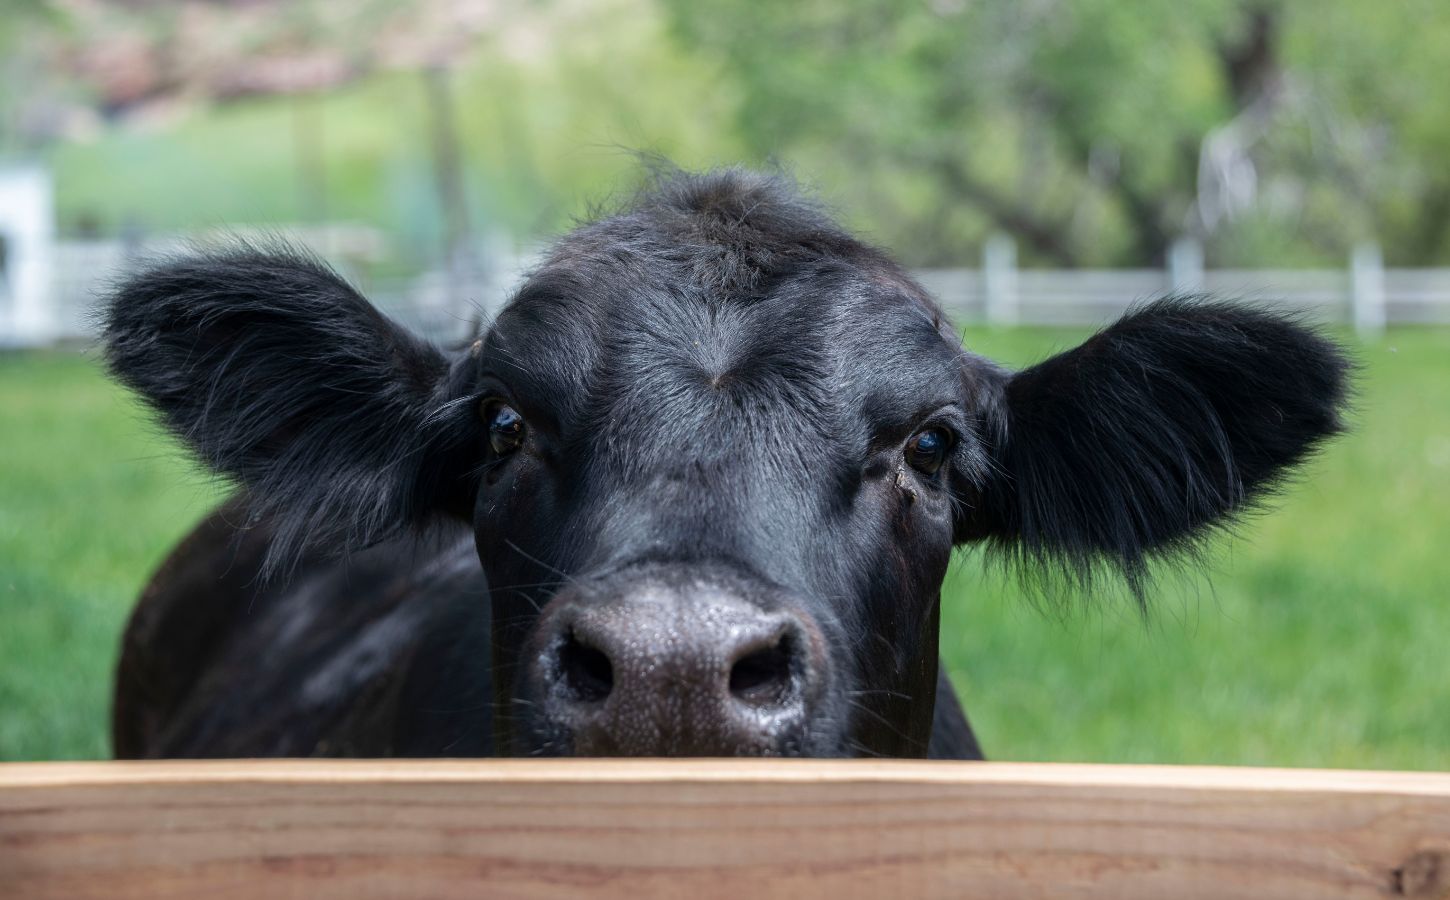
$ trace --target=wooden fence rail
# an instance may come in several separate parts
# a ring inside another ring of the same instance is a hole
[[[638,897],[962,897],[1443,898],[1450,894],[1450,774],[1163,767],[846,761],[273,761],[12,764],[0,767],[0,896],[7,898],[175,897],[180,898],[548,897],[585,893]]]

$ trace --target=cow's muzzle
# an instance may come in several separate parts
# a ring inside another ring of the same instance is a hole
[[[733,756],[796,755],[807,752],[814,723],[832,679],[821,630],[806,613],[780,593],[738,576],[652,566],[627,569],[599,582],[577,584],[558,595],[544,611],[526,667],[554,750],[582,756]]]

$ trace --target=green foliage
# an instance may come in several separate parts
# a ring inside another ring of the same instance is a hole
[[[1208,239],[1210,257],[1232,264],[1282,264],[1284,256],[1262,253],[1247,235],[1276,228],[1293,238],[1283,255],[1338,264],[1353,241],[1377,235],[1396,259],[1420,264],[1450,259],[1450,177],[1444,173],[1446,117],[1442,60],[1450,39],[1450,5],[1424,0],[1409,14],[1386,15],[1381,4],[1360,0],[1313,3],[1290,0],[1078,0],[1072,3],[861,2],[772,4],[667,0],[683,42],[722,61],[744,89],[738,125],[755,153],[780,156],[836,187],[913,263],[955,263],[991,229],[1016,233],[1029,261],[1063,264],[1160,264],[1172,238],[1188,233]]]
[[[453,81],[470,220],[525,236],[546,233],[639,178],[632,150],[659,153],[687,166],[778,160],[813,185],[853,221],[914,265],[970,263],[989,232],[1013,232],[1027,265],[1159,265],[1171,240],[1191,234],[1205,240],[1212,265],[1341,265],[1354,242],[1377,237],[1392,265],[1450,264],[1450,117],[1442,62],[1450,42],[1450,3],[1409,0],[1390,16],[1373,0],[1091,0],[1018,2],[841,0],[762,4],[745,0],[604,0],[590,3],[502,3],[498,27],[455,66]],[[349,87],[318,96],[260,98],[201,107],[173,125],[122,124],[55,149],[63,224],[141,222],[153,229],[294,221],[316,215],[368,222],[398,233],[416,264],[439,252],[443,227],[422,77],[415,71],[375,69]],[[367,57],[378,22],[399,14],[396,1],[372,0],[343,17],[327,4],[298,3],[277,27],[314,44]],[[314,133],[325,173],[320,192],[300,159],[304,128]],[[148,5],[127,13],[159,34],[174,11]]]
[[[62,22],[47,0],[0,0],[0,80],[6,87],[0,91],[0,162],[27,149],[19,134],[18,119],[24,98],[34,89],[33,76],[36,67],[26,40],[39,27],[59,28]]]
[[[606,0],[539,23],[544,48],[520,48],[499,40],[483,45],[454,73],[455,105],[471,222],[482,230],[501,228],[524,237],[552,233],[614,190],[626,189],[640,177],[636,151],[664,155],[683,165],[701,167],[738,161],[741,152],[727,125],[733,89],[717,84],[715,70],[691,59],[670,41],[654,7],[631,0]],[[327,218],[372,224],[398,236],[410,261],[419,265],[438,252],[443,216],[437,194],[423,75],[394,70],[366,77],[345,89],[318,95],[258,98],[217,105],[166,128],[115,128],[96,141],[63,143],[54,149],[62,230],[93,220],[109,231],[132,219],[153,230],[306,221],[312,213],[297,150],[299,117],[318,138],[325,161],[323,192]]]
[[[1215,573],[1163,580],[1149,626],[1113,591],[1058,613],[1034,606],[1010,577],[964,552],[944,589],[943,653],[989,754],[999,759],[1295,765],[1450,769],[1450,657],[1439,647],[1450,630],[1450,516],[1450,424],[1450,330],[1392,331],[1382,342],[1357,348],[1364,366],[1354,433],[1332,445],[1270,513],[1247,522],[1239,539],[1218,544]],[[219,490],[146,422],[135,402],[104,381],[89,358],[68,355],[0,356],[0,605],[0,759],[98,757],[107,754],[106,715],[119,631],[138,591],[170,547],[215,502]],[[972,329],[967,346],[1024,365],[1081,339],[1081,333]]]

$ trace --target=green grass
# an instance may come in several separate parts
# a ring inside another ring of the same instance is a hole
[[[153,429],[131,399],[102,378],[92,361],[80,355],[0,355],[0,759],[91,758],[109,756],[108,720],[109,694],[120,632],[130,608],[150,570],[209,507],[214,495],[207,480]]]
[[[1216,549],[1212,573],[1163,580],[1150,624],[1142,624],[1119,590],[1077,603],[1065,612],[1035,608],[1007,575],[985,567],[978,553],[961,556],[944,591],[943,651],[988,753],[1001,759],[1450,769],[1450,488],[1450,330],[1401,331],[1358,351],[1364,364],[1354,434],[1336,443],[1309,467],[1299,485]],[[132,401],[101,378],[91,360],[79,355],[0,355],[0,759],[83,758],[107,755],[107,708],[118,637],[135,594],[173,542],[207,511],[218,490],[150,426]],[[1082,337],[1067,332],[973,330],[967,338],[973,348],[1013,363],[1027,363]]]
[[[1450,331],[1397,331],[1378,344],[1355,347],[1363,366],[1351,435],[1336,442],[1308,467],[1297,485],[1242,528],[1238,539],[1219,542],[1210,573],[1163,581],[1146,628],[1119,591],[1078,605],[1063,616],[1036,613],[1010,578],[981,565],[979,554],[960,558],[944,595],[943,652],[989,755],[1009,759],[1442,769],[1450,764],[1450,472]],[[1033,331],[969,334],[974,349],[1012,362],[1025,363],[1075,339]]]

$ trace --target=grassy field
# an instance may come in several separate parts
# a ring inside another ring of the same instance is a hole
[[[1300,485],[1217,550],[1212,573],[1164,580],[1146,626],[1112,590],[1066,609],[1044,611],[1026,600],[1008,575],[984,567],[978,554],[961,555],[944,595],[943,651],[988,753],[998,759],[1450,769],[1450,465],[1450,331],[1401,331],[1357,351],[1364,365],[1354,433],[1313,462]],[[131,603],[151,570],[219,495],[216,487],[150,426],[132,401],[101,378],[91,358],[61,354],[0,356],[0,760],[107,756],[107,711],[117,640]],[[972,331],[969,346],[1016,364],[1029,362],[1082,336],[1044,331]]]

